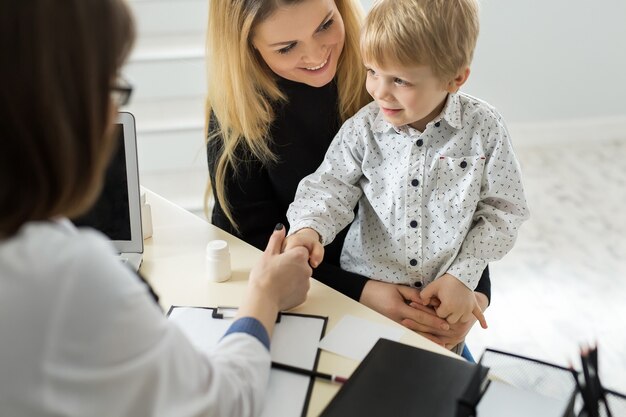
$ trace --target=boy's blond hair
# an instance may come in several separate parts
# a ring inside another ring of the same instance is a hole
[[[443,82],[448,82],[470,65],[479,31],[478,4],[476,0],[378,0],[367,16],[361,35],[361,52],[365,62],[384,66],[390,62],[403,66],[415,66],[426,65],[430,67],[434,75]]]

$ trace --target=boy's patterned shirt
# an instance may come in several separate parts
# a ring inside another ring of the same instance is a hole
[[[316,230],[326,245],[353,219],[355,204],[359,207],[344,244],[341,260],[342,268],[379,280],[421,287],[448,272],[473,290],[488,263],[502,258],[513,246],[519,227],[529,214],[523,189],[519,164],[514,154],[508,132],[500,114],[489,104],[463,93],[449,94],[443,112],[421,132],[408,126],[396,127],[385,121],[377,104],[372,101],[344,124],[333,141],[320,167],[300,182],[296,196],[288,211],[291,233],[308,226]]]

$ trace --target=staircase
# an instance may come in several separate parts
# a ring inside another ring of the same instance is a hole
[[[122,109],[132,113],[136,116],[140,180],[141,184],[184,208],[196,213],[202,213],[204,191],[207,179],[207,169],[204,137],[205,57],[204,51],[206,22],[208,14],[208,0],[128,0],[136,19],[138,36],[134,49],[122,73],[134,87],[133,95],[129,105]]]

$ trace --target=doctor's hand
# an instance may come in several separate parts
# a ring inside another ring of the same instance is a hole
[[[286,238],[283,243],[283,250],[286,251],[298,247],[303,247],[307,249],[309,256],[309,262],[312,268],[316,268],[322,261],[324,256],[324,248],[320,241],[320,236],[314,229],[308,228],[303,228]]]
[[[251,271],[245,296],[238,311],[238,317],[253,317],[259,320],[271,335],[279,311],[290,309],[304,302],[310,286],[310,278],[312,270],[308,263],[309,256],[307,250],[301,246],[281,252],[285,236],[285,227],[279,223],[271,236],[267,246],[261,258],[254,266]]]

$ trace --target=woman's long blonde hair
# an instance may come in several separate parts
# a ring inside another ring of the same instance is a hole
[[[270,125],[274,118],[272,104],[287,99],[277,86],[274,75],[253,47],[251,39],[255,26],[271,15],[280,6],[298,3],[303,0],[210,0],[207,39],[208,89],[206,109],[207,141],[222,137],[223,149],[216,166],[215,185],[209,180],[205,195],[205,211],[213,185],[219,203],[233,226],[238,228],[226,197],[225,177],[229,167],[234,174],[238,163],[235,151],[241,146],[264,164],[273,163],[276,159],[269,146],[268,133]],[[344,48],[338,63],[336,78],[338,87],[339,105],[338,111],[342,122],[353,115],[364,105],[371,100],[365,89],[365,73],[360,56],[359,39],[362,11],[358,0],[334,0],[343,20],[345,29]],[[210,121],[212,113],[215,120]],[[213,132],[209,131],[210,122]]]

